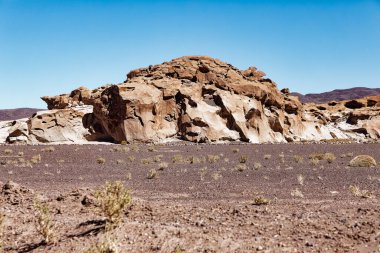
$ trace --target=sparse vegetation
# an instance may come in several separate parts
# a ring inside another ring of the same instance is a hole
[[[295,197],[302,198],[304,197],[303,193],[297,188],[295,190],[294,188],[291,192],[291,196]]]
[[[268,205],[271,201],[270,199],[262,196],[259,196],[255,198],[254,201],[254,205]]]
[[[159,168],[157,169],[162,170],[169,168],[168,167],[168,163],[164,162],[163,162],[159,164]]]
[[[153,179],[157,177],[157,171],[155,169],[151,169],[148,173],[147,175],[147,179]]]
[[[305,178],[302,174],[298,174],[300,175],[297,175],[297,180],[300,185],[304,185],[304,182]]]
[[[257,162],[255,164],[254,162],[253,168],[256,170],[261,169],[259,168],[263,168],[262,167],[261,163]]]
[[[271,159],[272,156],[270,154],[266,154],[265,156],[264,154],[264,159],[267,160]]]
[[[41,152],[54,152],[55,150],[56,149],[52,146],[48,147],[41,149]]]
[[[247,170],[247,168],[248,168],[246,164],[240,164],[236,165],[235,169],[241,172]]]
[[[120,222],[124,209],[132,202],[132,198],[129,191],[125,189],[124,185],[120,180],[115,182],[106,182],[104,186],[102,186],[97,192],[96,190],[95,196],[98,202],[101,211],[105,217],[107,222],[107,228],[111,228]]]
[[[214,173],[213,172],[211,176],[213,179],[214,180],[216,181],[222,178],[222,175],[220,173],[216,172],[215,172]]]
[[[239,160],[241,164],[242,163],[246,163],[248,159],[247,155],[241,155]]]
[[[329,163],[332,163],[334,160],[335,162],[336,156],[332,153],[325,153],[324,155],[324,159]]]
[[[311,162],[311,164],[315,165],[319,163],[315,162],[318,161],[326,160],[328,163],[332,163],[336,158],[336,157],[333,153],[327,152],[325,153],[313,153],[309,155],[309,158]]]
[[[36,213],[36,228],[39,233],[43,236],[43,242],[47,244],[53,242],[54,238],[54,225],[52,220],[49,206],[47,203],[43,203],[38,200],[34,200],[34,206]]]
[[[310,164],[314,166],[318,165],[320,160],[316,158],[312,158],[311,160],[310,158]]]
[[[106,159],[102,157],[98,157],[96,161],[97,161],[98,164],[104,164],[106,161]]]
[[[4,152],[5,155],[9,155],[13,154],[13,150],[9,149],[5,149]]]
[[[202,167],[204,168],[199,169],[199,173],[201,180],[202,181],[203,181],[205,176],[206,176],[207,172],[207,167]]]
[[[97,243],[86,250],[85,249],[84,253],[118,253],[119,251],[116,240],[108,235],[106,235],[103,239],[97,242]]]
[[[377,165],[376,160],[372,157],[368,155],[360,155],[355,157],[351,160],[349,165],[352,167],[374,167]]]
[[[353,195],[357,197],[365,198],[369,198],[373,197],[373,193],[372,191],[364,190],[360,190],[360,188],[359,187],[355,185],[351,185],[349,188],[349,189],[352,194]]]
[[[296,163],[303,163],[304,159],[303,157],[298,155],[294,155],[293,157]]]
[[[31,163],[35,164],[40,163],[42,159],[40,154],[39,154],[32,156],[31,161]]]
[[[220,159],[221,158],[217,155],[209,155],[208,154],[207,159],[209,163],[214,163]]]

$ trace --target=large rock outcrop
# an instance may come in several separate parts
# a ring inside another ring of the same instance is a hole
[[[38,114],[27,121],[28,131],[23,133],[29,142],[93,141],[105,140],[116,142],[159,142],[176,139],[195,142],[242,141],[255,143],[272,142],[315,141],[323,139],[348,139],[363,140],[367,138],[379,139],[379,103],[376,97],[365,100],[346,101],[327,105],[302,105],[297,97],[291,96],[288,89],[279,90],[273,81],[265,77],[265,73],[253,67],[243,71],[219,60],[204,56],[189,56],[175,59],[168,62],[131,71],[127,76],[127,80],[121,84],[104,86],[94,90],[81,87],[68,94],[42,98],[48,105],[50,111]],[[91,108],[84,112],[77,109],[82,107]],[[346,122],[342,126],[341,121]]]

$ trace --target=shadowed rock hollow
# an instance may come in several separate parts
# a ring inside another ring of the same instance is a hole
[[[74,131],[79,132],[80,140],[105,140],[117,142],[127,141],[152,142],[180,139],[194,142],[243,141],[255,143],[272,142],[285,142],[339,138],[359,138],[362,133],[354,132],[347,133],[341,129],[328,124],[327,120],[313,110],[307,112],[297,98],[290,95],[288,89],[279,90],[273,81],[265,77],[264,73],[251,66],[246,70],[240,70],[227,63],[205,56],[188,56],[175,59],[161,64],[133,70],[127,76],[127,80],[121,84],[104,86],[94,90],[81,87],[68,94],[41,98],[47,103],[50,110],[57,110],[63,114],[91,105],[93,110],[79,117],[84,124]],[[38,120],[39,139],[49,143],[49,138],[44,138],[41,133],[45,129],[56,130],[51,126],[44,127],[42,123],[50,121],[40,119],[53,117],[48,111],[44,116],[40,113],[37,119],[31,118],[29,125]],[[75,117],[64,117],[67,124],[77,126],[78,116]],[[79,136],[67,134],[61,138],[75,141]],[[62,137],[62,129],[56,132]],[[29,132],[33,133],[34,129],[29,127]],[[64,123],[57,128],[65,128]],[[354,110],[346,106],[346,110]],[[70,123],[71,118],[76,123]]]

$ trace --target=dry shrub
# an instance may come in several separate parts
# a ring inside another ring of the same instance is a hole
[[[296,163],[303,163],[303,159],[304,160],[302,156],[296,155],[293,156]]]
[[[272,201],[268,198],[262,197],[263,196],[259,196],[254,199],[254,203],[252,204],[257,205],[267,205]]]
[[[272,156],[270,154],[266,154],[265,156],[264,154],[264,159],[267,160],[269,160]]]
[[[304,196],[302,192],[297,188],[291,191],[291,196],[296,197],[303,198]]]
[[[162,170],[169,168],[168,167],[168,163],[164,162],[163,162],[159,164],[159,168],[157,169]]]
[[[239,160],[241,164],[242,163],[246,163],[248,159],[247,155],[241,155]]]
[[[42,159],[40,154],[39,154],[32,156],[31,161],[34,165],[35,164],[40,163]]]
[[[117,248],[117,243],[115,239],[107,235],[106,234],[105,238],[100,241],[97,242],[97,243],[86,250],[85,249],[84,253],[118,253],[119,251],[118,246]]]
[[[336,158],[336,156],[332,153],[325,153],[323,158],[329,163],[332,163]]]
[[[214,163],[220,159],[221,158],[217,155],[209,155],[208,154],[207,159],[209,163]]]
[[[298,181],[300,185],[304,185],[304,183],[305,177],[301,174],[300,173],[297,177],[297,181]]]
[[[9,149],[5,149],[4,152],[5,155],[9,155],[13,154],[13,150]]]
[[[34,206],[36,213],[36,228],[39,233],[43,236],[43,242],[47,244],[53,242],[54,238],[54,224],[51,218],[51,215],[49,206],[47,203],[43,203],[38,200],[34,200]]]
[[[261,163],[257,162],[255,164],[254,162],[253,168],[256,170],[261,169],[259,168],[263,168],[262,167]]]
[[[47,147],[40,150],[43,152],[51,152],[55,151],[55,148],[53,146],[49,146],[51,147]]]
[[[157,171],[155,169],[151,169],[148,173],[147,175],[147,179],[152,179],[156,178],[157,174]]]
[[[349,165],[352,167],[374,167],[377,165],[376,160],[372,157],[368,155],[360,155],[355,157],[351,160]]]
[[[235,148],[231,151],[234,153],[238,153],[239,151],[239,149],[238,148]]]
[[[240,164],[236,165],[235,169],[241,172],[242,172],[248,169],[247,165],[245,164]]]
[[[99,208],[105,217],[108,225],[115,225],[120,222],[124,209],[128,205],[132,202],[132,198],[129,191],[125,189],[124,185],[120,180],[115,182],[106,182],[105,185],[100,188],[95,194],[96,197],[99,204]]]
[[[350,191],[354,196],[364,198],[369,198],[373,197],[373,192],[366,190],[360,190],[360,188],[358,186],[354,185],[352,187],[352,184],[349,188]]]
[[[336,156],[332,153],[328,152],[326,153],[313,153],[309,155],[309,159],[312,160],[319,160],[317,161],[325,160],[330,163],[332,163],[336,158]]]
[[[213,179],[214,180],[216,181],[222,178],[222,175],[220,173],[216,172],[215,172],[214,173],[213,172],[211,176]]]
[[[98,164],[104,164],[106,161],[106,159],[102,157],[98,157],[96,161],[97,161]]]

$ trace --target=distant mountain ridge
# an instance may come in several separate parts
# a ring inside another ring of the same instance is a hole
[[[35,113],[44,109],[28,108],[18,108],[16,109],[1,109],[0,112],[0,121],[14,120],[24,118],[28,118],[32,116]]]
[[[370,96],[380,95],[380,88],[353,87],[355,88],[343,89],[336,89],[332,91],[320,93],[306,94],[304,95],[296,92],[290,93],[294,96],[299,96],[301,103],[325,103],[331,101],[341,101],[346,100],[357,99],[365,97]]]

